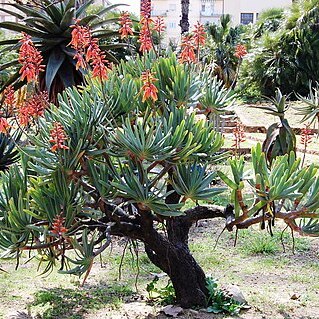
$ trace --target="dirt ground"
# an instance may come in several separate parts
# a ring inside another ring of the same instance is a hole
[[[267,128],[273,123],[278,122],[278,117],[267,113],[267,111],[260,108],[260,106],[265,106],[270,104],[268,103],[261,103],[263,104],[252,105],[248,104],[238,105],[233,106],[233,110],[237,115],[245,126],[263,127]],[[289,108],[285,113],[285,117],[288,121],[290,126],[293,128],[303,128],[305,123],[302,122],[303,117],[298,110],[301,106],[301,102],[291,102]]]

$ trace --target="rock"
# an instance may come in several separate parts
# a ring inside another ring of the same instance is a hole
[[[171,305],[167,305],[169,306],[164,307],[162,310],[163,313],[168,316],[176,318],[180,314],[183,312],[183,308],[177,306]]]
[[[296,294],[295,293],[289,298],[292,300],[299,300],[301,296],[302,295]]]
[[[28,313],[17,311],[19,312],[12,313],[6,316],[5,319],[32,319],[32,317],[27,314]]]
[[[198,311],[191,309],[189,309],[189,313],[193,315],[197,315],[200,313]]]
[[[229,296],[236,301],[240,303],[247,303],[247,302],[243,294],[240,290],[238,286],[234,285],[233,285],[226,287],[226,291]]]
[[[204,220],[205,221],[199,221],[197,225],[197,227],[207,227],[208,226],[208,222]]]

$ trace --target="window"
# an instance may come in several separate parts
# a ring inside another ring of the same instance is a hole
[[[205,4],[202,4],[201,7],[201,11],[204,12],[205,12],[206,7]]]
[[[169,4],[169,11],[176,11],[176,4]]]
[[[241,24],[246,25],[250,24],[248,23],[253,23],[253,13],[241,13]]]
[[[169,22],[168,24],[168,28],[171,29],[177,28],[176,27],[176,22]]]

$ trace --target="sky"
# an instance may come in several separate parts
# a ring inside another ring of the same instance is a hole
[[[118,3],[123,4],[127,4],[131,5],[129,7],[127,6],[119,7],[120,11],[123,7],[123,10],[132,12],[136,14],[140,14],[139,13],[140,0],[110,0],[111,3],[114,4]]]

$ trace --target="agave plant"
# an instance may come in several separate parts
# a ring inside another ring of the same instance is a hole
[[[287,100],[287,96],[283,95],[279,89],[277,89],[275,97],[267,99],[274,105],[258,107],[267,111],[266,113],[279,117],[280,121],[279,123],[274,123],[268,128],[266,138],[263,144],[263,150],[266,154],[268,161],[270,165],[275,158],[280,155],[289,154],[292,150],[292,152],[296,152],[296,139],[295,134],[288,122],[285,118],[285,113],[289,108],[286,102]]]
[[[199,100],[198,106],[200,110],[206,114],[210,122],[214,123],[214,127],[216,130],[220,130],[220,115],[224,114],[231,109],[230,108],[235,100],[236,96],[231,88],[226,88],[222,81],[218,80],[217,76],[212,77],[204,73],[205,79],[203,82],[203,93]]]
[[[318,122],[318,133],[319,131],[319,86],[317,82],[315,86],[313,86],[311,80],[309,83],[309,93],[308,97],[303,97],[302,95],[298,94],[297,93],[297,97],[302,103],[302,105],[296,107],[298,114],[303,116],[302,121],[303,122],[307,121],[311,124],[316,121]]]
[[[66,0],[60,1],[46,0],[41,2],[22,4],[18,1],[6,5],[11,7],[8,9],[0,8],[0,10],[5,12],[17,18],[19,22],[1,22],[0,27],[7,30],[19,32],[23,32],[31,36],[33,41],[43,56],[43,64],[46,65],[45,72],[40,73],[40,89],[50,92],[50,99],[55,100],[57,94],[67,87],[82,83],[84,72],[82,69],[76,70],[74,56],[76,52],[70,46],[72,27],[78,19],[81,26],[88,26],[92,32],[92,36],[100,40],[101,42],[100,48],[106,51],[106,58],[111,61],[115,62],[117,61],[111,50],[124,46],[118,43],[113,43],[118,33],[110,27],[112,23],[117,21],[117,18],[104,18],[104,15],[108,13],[119,5],[110,5],[102,9],[96,14],[86,15],[86,10],[95,0],[86,1],[84,4],[78,5],[76,0]],[[15,39],[0,41],[0,45],[5,45],[6,47],[2,52],[19,49],[20,45],[19,38]],[[20,74],[16,72],[1,89],[2,90],[9,84],[16,83]],[[7,64],[0,67],[2,69],[18,64],[18,60],[14,60]]]
[[[17,149],[16,148],[16,144],[18,141],[21,135],[19,134],[15,134],[12,136],[2,133],[0,133],[0,171],[5,171],[11,165],[17,161],[18,161],[19,157],[19,153]]]

